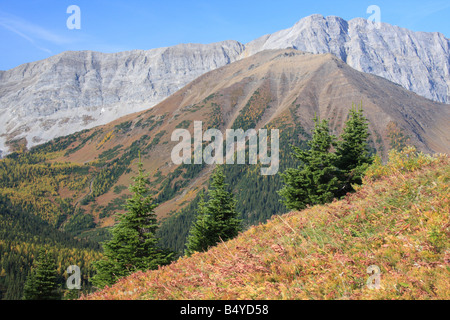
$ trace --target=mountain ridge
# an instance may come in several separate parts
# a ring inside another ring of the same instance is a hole
[[[37,62],[25,64],[3,73],[0,88],[0,126],[6,130],[0,133],[0,149],[5,150],[5,141],[26,138],[28,147],[47,141],[53,137],[68,134],[97,125],[106,123],[130,113],[150,108],[182,87],[188,82],[210,70],[232,62],[243,48],[237,41],[225,41],[206,45],[186,44],[171,47],[104,54],[90,51],[69,51]],[[31,94],[24,92],[26,86],[33,88]],[[14,108],[7,108],[6,105],[13,105],[14,101],[19,105]]]
[[[297,50],[315,53],[332,53],[357,70],[376,74],[435,100],[447,102],[450,85],[449,64],[450,59],[449,42],[442,34],[416,32],[382,23],[380,31],[375,29],[369,32],[367,20],[356,18],[349,21],[333,16],[312,15],[297,22],[293,27],[258,38],[245,45],[232,40],[207,45],[189,44],[146,50],[136,50],[106,54],[89,51],[66,52],[37,62],[28,63],[0,73],[0,150],[5,154],[19,145],[31,146],[43,143],[55,137],[94,127],[125,115],[152,107],[197,77],[207,72],[265,49],[284,49],[291,46]],[[30,78],[30,71],[40,69],[42,80]],[[108,70],[102,71],[101,67],[110,65]],[[66,61],[63,67],[57,64]],[[403,36],[407,41],[400,41]],[[104,59],[93,59],[100,56]]]
[[[450,98],[450,78],[449,69],[450,41],[442,33],[434,32],[415,32],[407,29],[381,22],[379,28],[373,26],[364,18],[355,18],[348,21],[336,16],[325,17],[319,14],[315,14],[302,19],[292,27],[256,39],[245,45],[249,54],[267,49],[281,49],[291,47],[303,51],[314,53],[332,53],[357,70],[381,76],[423,96],[435,101],[448,102]],[[421,69],[416,71],[411,69],[412,64]],[[315,37],[317,41],[313,42],[307,40]],[[432,48],[437,50],[435,53]]]

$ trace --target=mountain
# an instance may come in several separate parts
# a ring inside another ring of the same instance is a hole
[[[312,53],[332,53],[357,70],[378,75],[432,100],[448,103],[450,82],[449,67],[450,57],[449,40],[439,33],[416,32],[382,23],[380,29],[371,29],[366,20],[360,18],[347,21],[337,17],[324,17],[320,15],[312,15],[301,20],[291,28],[261,37],[245,45],[235,41],[226,41],[208,45],[188,44],[145,51],[138,50],[111,54],[85,51],[79,52],[66,52],[41,61],[25,64],[10,70],[0,72],[0,157],[24,146],[29,147],[43,143],[54,138],[107,123],[124,115],[149,108],[160,102],[202,74],[267,49],[284,49],[289,47]]]
[[[182,258],[171,264],[152,271],[138,272],[120,280],[113,286],[83,297],[84,300],[312,300],[448,300],[450,296],[448,274],[450,266],[449,241],[450,225],[449,221],[448,184],[450,177],[450,164],[448,156],[430,157],[420,155],[416,157],[410,150],[392,157],[387,166],[377,166],[368,173],[362,186],[356,193],[347,195],[344,199],[325,205],[319,205],[300,211],[274,217],[265,224],[252,227],[234,239],[221,243],[205,252]],[[377,289],[371,291],[370,284]]]
[[[7,142],[25,140],[21,142],[30,147],[48,141],[53,138],[107,123],[124,115],[150,108],[202,74],[236,60],[244,47],[236,41],[226,41],[207,45],[193,44],[183,44],[172,47],[155,49],[146,51],[140,50],[109,54],[87,51],[62,53],[44,60],[25,64],[0,73],[0,149],[6,153]]]
[[[213,166],[204,164],[194,165],[175,165],[171,159],[171,152],[178,142],[171,141],[172,132],[178,128],[186,128],[193,134],[193,121],[203,121],[203,129],[216,128],[222,131],[231,128],[276,128],[280,130],[280,172],[296,163],[290,157],[292,143],[302,147],[310,137],[314,114],[330,120],[331,132],[340,134],[352,104],[362,102],[365,114],[370,121],[369,130],[371,134],[370,147],[386,158],[389,149],[409,143],[414,144],[420,151],[449,153],[450,145],[448,137],[450,117],[448,105],[426,99],[380,77],[356,71],[331,54],[309,54],[292,49],[282,50],[267,50],[212,71],[196,79],[151,109],[126,116],[105,125],[53,140],[23,153],[14,153],[0,162],[0,193],[9,196],[14,204],[38,215],[55,227],[89,239],[98,238],[102,228],[114,225],[114,214],[120,212],[127,196],[127,188],[136,169],[136,161],[140,153],[158,204],[156,214],[164,221],[161,232],[164,243],[176,250],[182,250],[186,234],[193,217],[197,192],[206,186]],[[274,214],[286,212],[279,202],[277,192],[281,187],[280,175],[262,176],[258,165],[226,165],[226,175],[238,202],[238,207],[247,225],[263,222]]]
[[[317,14],[302,19],[291,28],[261,37],[247,44],[245,54],[250,55],[262,50],[291,48],[312,53],[332,53],[357,70],[381,76],[429,99],[445,103],[450,103],[450,40],[440,33],[415,32],[407,29],[380,22],[379,27],[375,27],[365,19],[357,18],[347,21],[339,17],[333,16],[324,17]]]

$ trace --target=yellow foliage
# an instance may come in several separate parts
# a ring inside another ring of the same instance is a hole
[[[103,139],[97,146],[97,149],[99,149],[108,141],[114,137],[114,130],[113,130],[109,132],[108,132]]]

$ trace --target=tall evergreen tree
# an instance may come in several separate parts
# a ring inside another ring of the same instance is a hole
[[[373,162],[373,158],[369,154],[368,139],[370,135],[368,131],[368,121],[363,114],[362,102],[358,109],[354,104],[349,114],[349,119],[346,121],[344,129],[340,137],[341,138],[337,145],[336,152],[336,165],[341,172],[340,180],[342,181],[342,185],[337,195],[338,197],[355,190],[353,190],[352,184],[362,184],[362,175],[369,165]]]
[[[143,165],[139,157],[138,170],[138,175],[132,178],[134,182],[129,189],[133,194],[132,198],[127,200],[125,207],[127,211],[119,216],[119,223],[112,228],[112,239],[103,244],[104,255],[104,259],[96,262],[94,265],[98,273],[93,277],[92,282],[96,287],[102,288],[107,285],[112,285],[119,279],[139,270],[151,270],[156,269],[161,265],[167,264],[171,262],[172,254],[158,247],[158,239],[155,235],[158,226],[156,216],[153,211],[157,206],[154,202],[152,197],[149,193],[149,182],[143,170]]]
[[[309,149],[305,151],[297,147],[293,146],[294,152],[294,157],[300,160],[302,164],[297,168],[288,168],[281,176],[285,185],[278,193],[283,197],[282,201],[288,209],[299,210],[303,209],[308,205],[322,204],[331,201],[339,189],[338,171],[335,165],[336,159],[336,155],[330,151],[335,144],[336,137],[329,133],[328,121],[324,120],[320,121],[317,116],[314,119],[315,126],[313,132],[312,138],[308,143]]]
[[[225,182],[225,177],[222,166],[218,166],[214,172],[212,177],[211,188],[208,192],[208,200],[205,204],[203,197],[199,203],[197,211],[197,219],[192,225],[186,246],[186,254],[190,255],[195,252],[202,252],[208,250],[208,248],[217,245],[221,240],[226,241],[236,237],[241,229],[241,221],[235,208],[236,204],[232,193],[227,191],[227,185]]]
[[[34,267],[30,273],[25,283],[23,298],[25,300],[56,300],[60,299],[60,295],[58,291],[57,271],[55,259],[42,248],[39,252],[38,258],[35,260]]]
[[[196,219],[193,223],[188,236],[186,246],[186,254],[189,255],[197,251],[203,251],[208,248],[208,239],[212,237],[209,233],[207,221],[209,217],[206,212],[206,210],[203,191],[202,190],[200,197],[199,203],[198,203],[196,215]]]

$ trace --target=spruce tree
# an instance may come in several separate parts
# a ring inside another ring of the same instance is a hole
[[[34,263],[34,267],[31,271],[25,283],[23,297],[24,300],[60,300],[60,295],[58,291],[59,286],[57,280],[57,271],[55,259],[43,249],[40,249],[38,256]]]
[[[362,184],[362,175],[369,165],[373,162],[373,158],[369,154],[368,140],[369,136],[368,127],[368,122],[364,115],[363,116],[362,104],[357,108],[353,104],[349,114],[349,119],[346,121],[344,129],[340,137],[341,138],[337,145],[336,152],[336,165],[341,172],[340,180],[342,185],[337,195],[338,197],[355,190],[353,190],[352,184]]]
[[[143,170],[143,165],[139,157],[138,168],[138,175],[133,178],[134,184],[131,185],[129,189],[133,194],[125,206],[126,212],[119,215],[119,223],[112,228],[112,239],[103,244],[103,251],[104,258],[94,264],[97,274],[93,277],[92,282],[96,287],[101,288],[105,286],[114,284],[118,279],[129,275],[139,270],[143,271],[157,269],[158,266],[167,264],[171,262],[172,254],[158,247],[158,239],[155,235],[158,226],[156,216],[154,210],[157,206],[154,202],[152,197],[149,193],[149,182]]]
[[[192,225],[186,246],[186,254],[190,255],[194,252],[202,252],[222,241],[226,241],[237,236],[241,228],[241,221],[235,208],[236,204],[232,193],[227,191],[227,185],[225,182],[225,177],[222,166],[218,166],[214,172],[212,177],[211,188],[208,192],[208,200],[205,204],[203,197],[199,203],[196,220]]]
[[[299,168],[288,168],[284,173],[280,174],[285,185],[278,193],[283,197],[282,201],[288,209],[299,210],[303,209],[308,205],[323,204],[331,201],[339,189],[338,171],[335,165],[336,159],[336,155],[330,151],[335,144],[336,138],[329,133],[328,121],[324,120],[320,121],[317,116],[313,118],[315,126],[313,132],[312,139],[308,142],[309,150],[303,150],[297,147],[293,146],[294,151],[293,156],[301,161]]]
[[[205,207],[204,195],[203,190],[200,195],[200,200],[198,204],[195,221],[193,223],[191,228],[187,240],[186,249],[186,253],[189,257],[193,253],[197,251],[203,251],[208,248],[208,239],[212,237],[209,233],[207,221],[209,217],[206,212]]]

